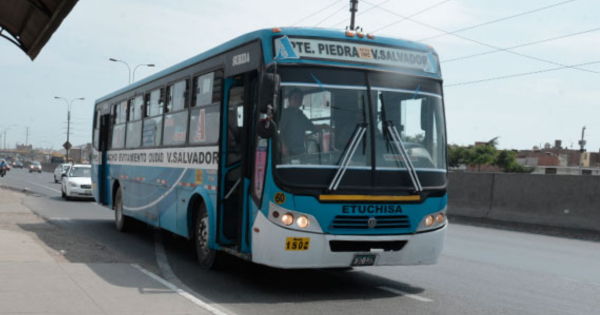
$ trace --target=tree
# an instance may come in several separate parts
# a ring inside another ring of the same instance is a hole
[[[466,164],[465,160],[468,155],[468,148],[456,145],[449,145],[448,148],[448,161],[449,167],[456,168],[458,167],[462,164]]]
[[[531,173],[535,168],[526,167],[521,165],[516,162],[516,152],[514,151],[505,150],[500,152],[497,156],[495,164],[501,168],[503,172],[508,173]]]
[[[496,159],[497,151],[493,143],[492,144],[488,144],[475,146],[469,148],[469,152],[468,156],[466,160],[466,164],[470,166],[477,166],[480,171],[482,165],[494,165]]]

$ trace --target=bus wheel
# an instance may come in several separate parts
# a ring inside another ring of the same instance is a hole
[[[217,265],[217,258],[218,252],[212,249],[210,249],[208,244],[210,235],[209,226],[209,220],[205,205],[201,204],[194,218],[194,240],[197,258],[202,268],[207,269],[214,269]]]
[[[131,219],[124,215],[123,211],[122,192],[120,186],[117,190],[114,201],[115,222],[117,230],[120,232],[126,232],[129,228],[131,224]]]

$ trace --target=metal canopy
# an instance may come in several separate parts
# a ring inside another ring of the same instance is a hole
[[[78,0],[0,0],[0,35],[20,47],[33,61],[47,42],[76,4]]]

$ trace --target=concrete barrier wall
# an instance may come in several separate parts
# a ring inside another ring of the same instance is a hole
[[[58,165],[62,164],[63,163],[42,163],[42,169],[44,172],[48,172],[53,173],[55,169]]]
[[[536,224],[555,227],[573,228],[600,231],[600,177],[594,176],[572,176],[566,175],[556,176],[552,175],[485,173],[450,173],[450,183],[448,194],[449,206],[448,210],[450,215],[458,215],[476,218],[484,218],[512,222]]]

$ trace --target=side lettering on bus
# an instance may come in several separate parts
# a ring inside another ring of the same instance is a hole
[[[177,168],[182,167],[194,169],[217,169],[219,158],[218,147],[213,146],[209,147],[171,148],[157,149],[151,149],[108,151],[107,156],[108,164],[117,165],[148,166]]]
[[[342,212],[345,214],[394,214],[403,213],[400,205],[342,205]]]
[[[232,61],[232,66],[237,66],[251,62],[250,61],[250,55],[249,51],[244,53],[233,56]]]

